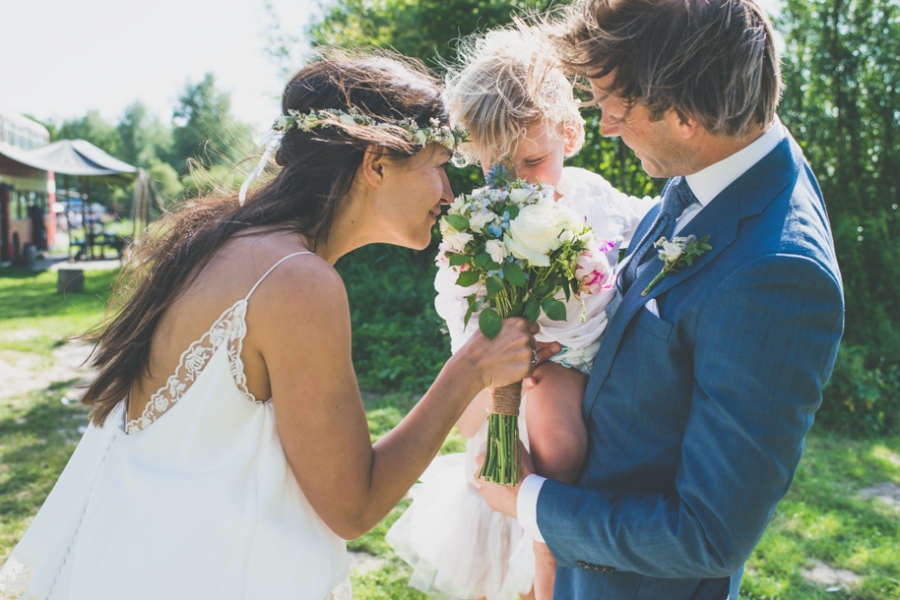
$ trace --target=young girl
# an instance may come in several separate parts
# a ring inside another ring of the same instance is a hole
[[[584,141],[584,127],[570,83],[554,65],[551,52],[535,30],[521,27],[494,31],[470,40],[460,49],[461,67],[449,74],[446,94],[452,121],[468,127],[471,141],[461,148],[467,160],[478,163],[486,173],[495,161],[504,163],[516,177],[553,186],[557,200],[584,216],[601,240],[626,241],[655,200],[631,198],[617,191],[602,177],[582,169],[563,167],[564,159],[578,153]],[[456,425],[468,439],[466,455],[450,455],[436,460],[413,491],[414,502],[386,536],[400,556],[415,567],[411,585],[423,591],[456,598],[502,600],[518,596],[551,599],[556,565],[545,545],[526,538],[517,522],[492,511],[477,493],[475,458],[486,441],[485,411],[492,391],[486,388],[473,401]],[[587,436],[581,412],[584,389],[607,322],[606,307],[613,296],[612,291],[567,302],[567,321],[553,321],[541,316],[538,342],[560,344],[563,350],[535,370],[536,386],[527,391],[527,416],[519,419],[522,438],[529,447],[538,474],[571,483],[577,479],[586,450]],[[454,285],[458,274],[439,256],[436,308],[448,325],[453,353],[477,330],[477,314],[465,325],[466,297],[473,290]],[[614,264],[618,250],[613,249],[607,258]]]

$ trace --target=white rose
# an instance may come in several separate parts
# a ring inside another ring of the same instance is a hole
[[[527,189],[519,188],[517,189],[513,189],[509,191],[509,200],[515,204],[523,204],[528,201],[531,195],[531,191]]]
[[[560,246],[559,228],[556,224],[556,211],[554,206],[540,204],[523,207],[517,217],[511,221],[509,230],[504,238],[508,249],[514,257],[528,261],[531,266],[550,266],[548,254]]]
[[[495,263],[501,264],[507,256],[507,250],[504,244],[499,240],[487,240],[485,249]]]
[[[448,248],[453,252],[460,253],[464,251],[467,243],[473,240],[473,236],[471,234],[462,232],[451,231],[444,235],[443,242],[447,244]]]
[[[428,137],[424,130],[418,129],[415,134],[415,139],[417,144],[422,146],[426,145],[427,141],[428,141]]]
[[[487,210],[483,210],[474,214],[469,217],[469,224],[472,230],[479,234],[484,227],[492,222],[499,220],[498,216],[494,213]]]
[[[461,215],[463,210],[463,209],[467,207],[467,199],[465,195],[460,195],[455,198],[450,205],[448,209],[448,213],[451,214]]]
[[[676,261],[682,253],[683,249],[680,244],[667,241],[662,244],[662,251],[660,254],[663,259],[667,262]]]

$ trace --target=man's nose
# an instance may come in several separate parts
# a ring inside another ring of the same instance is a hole
[[[612,119],[607,117],[605,113],[601,115],[600,124],[601,135],[605,137],[611,137],[619,135],[619,129],[618,125],[614,123]]]

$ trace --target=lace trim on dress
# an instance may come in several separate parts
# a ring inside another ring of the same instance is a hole
[[[0,570],[0,593],[8,594],[14,598],[22,598],[31,580],[31,574],[29,568],[18,560],[14,556],[10,556],[9,558]]]
[[[211,327],[200,339],[192,343],[182,354],[177,368],[167,381],[148,401],[141,416],[126,423],[125,430],[127,434],[135,433],[148,427],[179,401],[206,366],[216,351],[225,345],[231,373],[235,383],[241,392],[251,401],[258,401],[247,387],[241,356],[242,342],[246,332],[246,317],[248,298],[239,300],[222,314]]]
[[[247,307],[251,296],[268,275],[284,261],[295,256],[315,254],[309,251],[293,253],[283,257],[270,267],[243,299],[239,300],[223,313],[203,336],[188,347],[182,354],[175,372],[159,390],[150,398],[141,416],[126,423],[125,430],[127,434],[135,433],[146,428],[179,401],[206,366],[216,351],[225,345],[232,379],[241,392],[252,402],[257,402],[257,398],[248,389],[241,356],[242,344],[247,329],[246,322]]]

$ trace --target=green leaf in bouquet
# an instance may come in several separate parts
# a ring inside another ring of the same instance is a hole
[[[525,303],[524,310],[524,316],[529,320],[533,322],[537,320],[540,316],[541,308],[540,304],[537,298],[531,298]]]
[[[571,293],[569,287],[569,280],[565,278],[560,278],[559,286],[564,292],[567,301],[571,300]]]
[[[481,272],[472,270],[462,272],[456,282],[456,284],[462,287],[467,287],[472,285],[478,282],[480,278]]]
[[[502,327],[502,321],[498,313],[492,308],[488,307],[479,315],[479,328],[484,335],[490,339],[492,339],[498,335]]]
[[[464,318],[464,328],[468,326],[468,323],[473,313],[477,310],[476,301],[476,296],[477,295],[473,294],[465,297],[468,305],[467,311]]]
[[[520,206],[513,204],[509,204],[506,209],[507,214],[508,213],[510,221],[514,220],[519,214],[520,210]]]
[[[470,258],[468,255],[464,254],[452,253],[449,258],[449,262],[450,266],[455,267],[460,266],[469,262]]]
[[[579,281],[573,278],[568,281],[569,285],[571,289],[571,292],[577,295],[579,293],[580,285]],[[567,300],[570,298],[567,292]]]
[[[526,278],[524,272],[518,264],[514,262],[508,262],[503,265],[503,272],[505,277],[512,285],[522,287],[526,285]]]
[[[490,255],[486,252],[482,252],[475,256],[474,261],[475,266],[480,268],[485,266],[491,259]]]
[[[546,281],[540,283],[534,288],[533,292],[534,296],[539,297],[545,297],[550,295],[553,290],[552,284]]]
[[[459,215],[451,215],[449,214],[444,217],[447,221],[455,230],[460,231],[466,231],[469,227],[469,220]]]
[[[489,277],[486,281],[486,285],[489,296],[494,296],[503,290],[503,281],[497,276],[496,275]]]
[[[566,309],[564,303],[554,298],[550,297],[544,300],[541,304],[544,312],[550,320],[563,321],[566,319]]]

